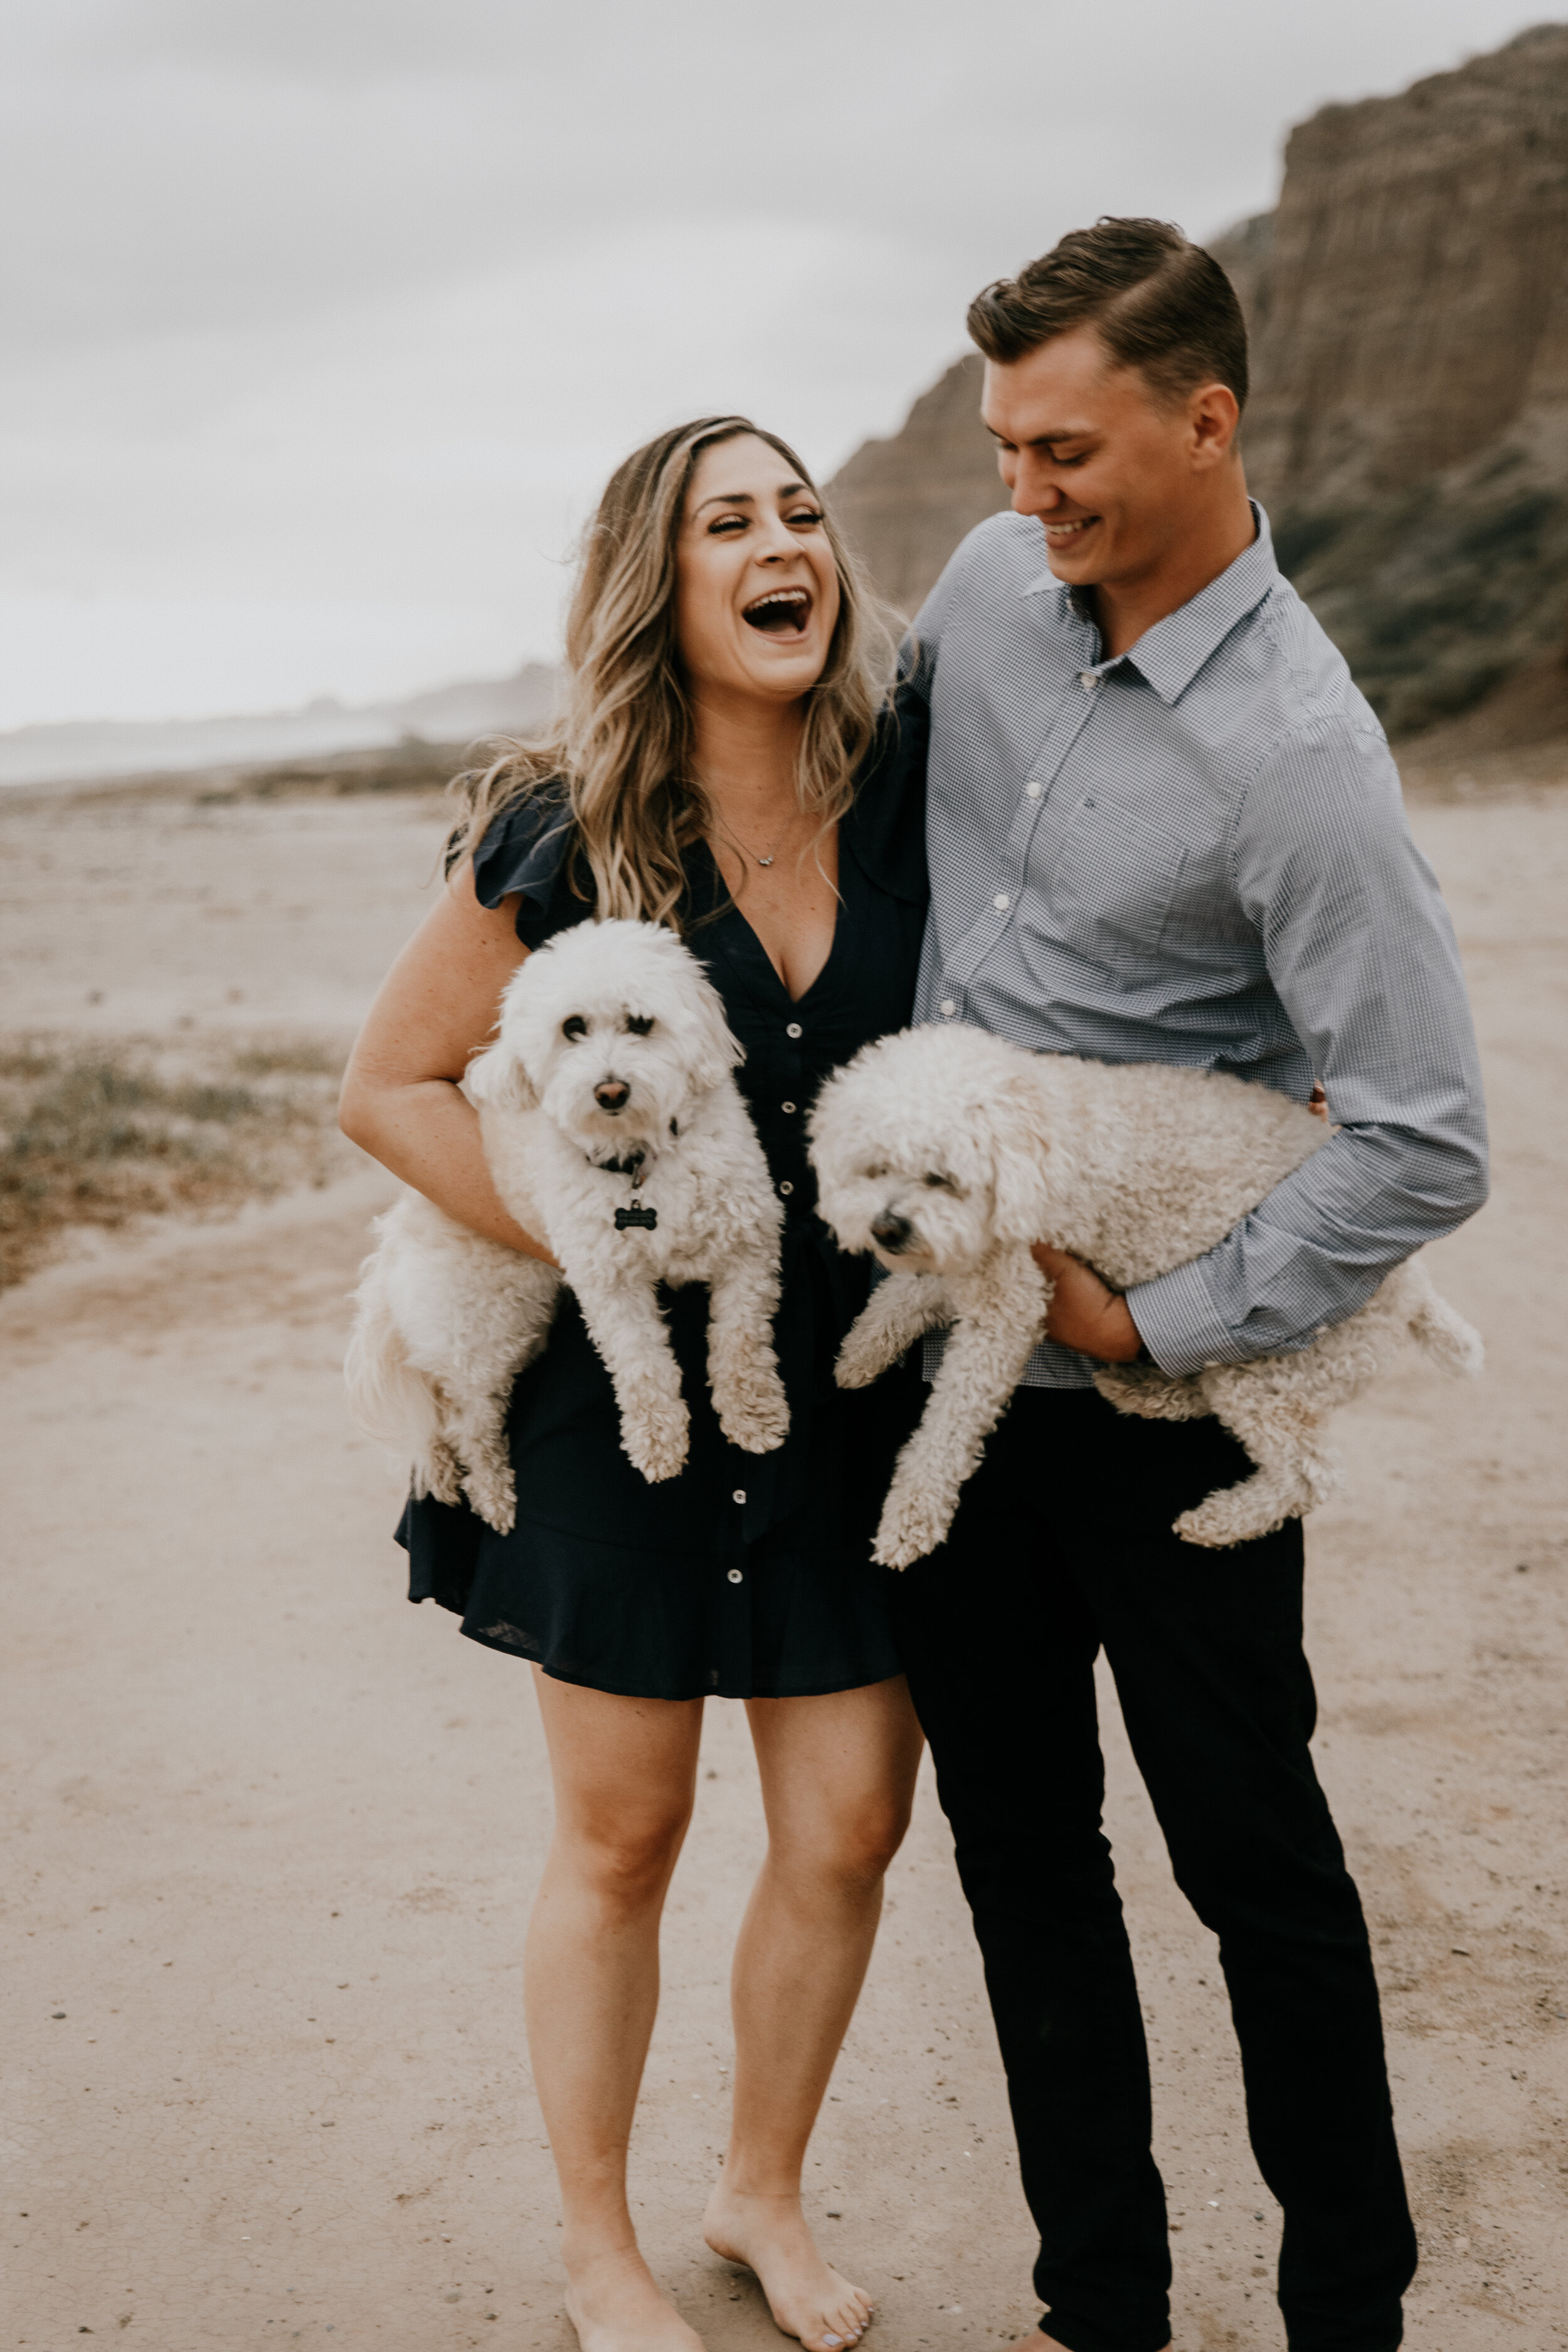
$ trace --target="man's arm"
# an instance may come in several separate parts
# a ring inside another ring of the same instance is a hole
[[[1393,760],[1380,731],[1337,714],[1298,730],[1267,758],[1240,807],[1232,852],[1237,890],[1262,940],[1270,979],[1324,1087],[1337,1130],[1328,1144],[1275,1190],[1212,1252],[1127,1294],[1131,1321],[1156,1361],[1173,1375],[1294,1349],[1363,1305],[1395,1265],[1471,1216],[1487,1197],[1485,1118],[1478,1055],[1453,930],[1433,875],[1410,838]]]

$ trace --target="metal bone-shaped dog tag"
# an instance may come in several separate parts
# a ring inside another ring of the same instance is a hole
[[[650,1207],[636,1205],[629,1207],[616,1207],[615,1213],[615,1226],[618,1232],[633,1227],[655,1230],[658,1223],[657,1211]]]

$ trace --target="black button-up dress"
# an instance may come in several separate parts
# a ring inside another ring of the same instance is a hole
[[[689,1462],[678,1478],[649,1486],[623,1454],[614,1392],[570,1292],[564,1292],[546,1351],[518,1378],[508,1423],[519,1506],[515,1529],[500,1537],[467,1508],[411,1500],[398,1532],[410,1555],[410,1595],[458,1612],[471,1639],[538,1663],[552,1676],[611,1692],[658,1698],[781,1696],[854,1688],[900,1672],[889,1625],[887,1571],[871,1563],[868,1548],[898,1448],[922,1400],[912,1368],[852,1395],[836,1389],[831,1371],[840,1340],[868,1295],[869,1261],[843,1256],[817,1216],[805,1118],[821,1081],[868,1042],[910,1021],[926,908],[923,709],[915,703],[888,724],[839,832],[839,908],[832,952],[811,989],[793,1001],[742,912],[729,901],[706,848],[689,857],[689,943],[707,967],[747,1058],[737,1075],[785,1210],[781,1302],[773,1335],[792,1413],[786,1443],[770,1455],[745,1454],[721,1436],[706,1382],[707,1288],[697,1285],[664,1295],[692,1424]],[[531,949],[588,915],[569,872],[571,836],[559,798],[543,794],[498,819],[475,856],[476,891],[489,907],[518,894],[517,933]]]

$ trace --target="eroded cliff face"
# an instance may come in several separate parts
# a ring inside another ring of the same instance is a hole
[[[1291,133],[1279,205],[1260,239],[1256,222],[1215,246],[1248,310],[1255,383],[1243,439],[1249,479],[1272,517],[1281,562],[1351,661],[1359,681],[1393,730],[1405,734],[1473,706],[1511,674],[1560,646],[1568,617],[1568,26],[1549,26],[1394,98],[1326,109]],[[1258,262],[1249,273],[1231,254],[1250,234]]]
[[[1546,26],[1395,97],[1325,109],[1291,133],[1278,210],[1241,224],[1212,245],[1241,296],[1252,337],[1253,390],[1243,438],[1249,479],[1271,517],[1281,562],[1340,646],[1390,730],[1406,735],[1473,708],[1508,680],[1557,661],[1568,629],[1568,26]],[[971,354],[920,400],[899,436],[863,446],[831,485],[834,501],[885,595],[911,613],[967,529],[1006,502],[977,413],[980,360]]]
[[[906,616],[913,615],[955,546],[977,522],[1008,504],[1008,494],[997,472],[994,446],[979,419],[983,361],[973,352],[958,361],[918,400],[897,436],[863,443],[826,487],[836,518],[867,564],[880,593]]]
[[[1325,109],[1291,133],[1266,264],[1252,292],[1257,391],[1247,423],[1248,462],[1263,492],[1283,505],[1388,497],[1469,462],[1543,404],[1561,404],[1568,394],[1568,25],[1527,32],[1501,51],[1418,84],[1398,97]]]

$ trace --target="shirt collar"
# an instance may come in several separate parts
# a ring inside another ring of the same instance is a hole
[[[1221,642],[1239,621],[1262,603],[1279,575],[1268,518],[1256,501],[1249,501],[1257,527],[1255,539],[1229,566],[1184,605],[1151,627],[1122,659],[1133,665],[1168,708],[1173,706]],[[1087,618],[1070,589],[1047,569],[1023,590],[1024,595],[1055,590],[1062,617]],[[1110,660],[1094,666],[1101,672],[1117,665]]]

